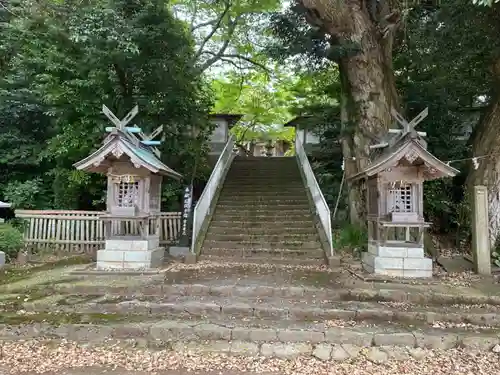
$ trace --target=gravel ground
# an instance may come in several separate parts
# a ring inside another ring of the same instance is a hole
[[[35,341],[27,342],[7,342],[3,344],[0,360],[0,374],[34,374],[73,375],[113,373],[117,375],[143,375],[147,374],[168,375],[177,375],[197,372],[201,375],[242,375],[246,372],[261,374],[298,375],[324,374],[333,375],[381,375],[396,374],[407,375],[442,374],[471,375],[498,374],[500,370],[500,362],[498,354],[492,352],[476,354],[459,350],[452,350],[444,352],[427,351],[423,360],[388,361],[383,363],[374,363],[362,358],[342,363],[324,362],[310,358],[301,358],[291,361],[271,359],[240,357],[228,357],[220,355],[182,355],[169,352],[153,352],[142,350],[128,350],[117,347],[96,348],[84,347],[71,344],[51,345]],[[106,372],[102,369],[113,367],[118,371]],[[68,371],[69,369],[84,370],[80,371]]]
[[[88,367],[90,368],[76,369],[68,369],[47,373],[44,375],[151,375],[151,373],[146,371],[130,371],[118,369],[114,370],[109,368],[99,367]],[[228,371],[221,372],[221,371],[194,371],[188,373],[191,375],[256,375],[254,374],[240,372]],[[157,375],[185,375],[187,371],[181,370],[167,370],[158,372]],[[33,375],[38,374],[35,372],[28,373],[24,373],[24,375]],[[269,373],[267,374],[263,373],[262,375],[277,375],[277,373]]]

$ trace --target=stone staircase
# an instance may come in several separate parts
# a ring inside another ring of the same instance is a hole
[[[313,357],[325,361],[349,361],[362,358],[378,363],[396,360],[421,359],[434,355],[433,350],[451,350],[460,349],[487,352],[500,345],[500,297],[465,290],[456,291],[456,287],[437,285],[375,285],[358,281],[340,270],[308,270],[316,267],[243,265],[230,267],[224,264],[187,265],[180,264],[155,275],[137,275],[133,277],[98,273],[85,275],[78,272],[61,274],[50,273],[50,283],[40,285],[40,276],[21,283],[0,287],[0,291],[6,296],[0,305],[0,340],[66,340],[99,347],[114,345],[197,355],[209,353],[244,356],[294,359],[300,356]]]
[[[315,226],[311,207],[296,159],[291,157],[275,158],[237,158],[233,162],[229,170],[204,241],[201,253],[201,259],[218,260],[218,259],[247,260],[253,262],[320,264],[324,262],[324,253],[321,245],[318,231]]]

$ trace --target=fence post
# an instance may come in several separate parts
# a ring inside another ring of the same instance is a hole
[[[474,186],[474,193],[472,205],[472,249],[475,272],[481,275],[491,275],[491,261],[490,246],[489,231],[488,208],[488,194],[486,186]]]

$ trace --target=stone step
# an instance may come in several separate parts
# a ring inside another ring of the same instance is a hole
[[[237,186],[242,187],[240,186],[257,187],[261,186],[264,187],[284,187],[288,185],[294,185],[299,186],[303,185],[301,180],[292,180],[284,178],[275,178],[271,179],[267,178],[230,178],[225,181],[225,185],[233,186]]]
[[[239,226],[220,226],[220,223],[214,223],[209,228],[206,236],[215,235],[246,236],[256,237],[254,236],[268,235],[279,236],[288,231],[292,232],[298,236],[307,235],[313,235],[317,236],[317,229],[310,223],[301,227],[292,228],[288,228],[284,226],[276,227],[269,227],[269,225],[265,225],[260,227],[249,227],[245,225]]]
[[[276,173],[281,176],[290,176],[301,177],[301,173],[297,166],[287,167],[282,165],[276,164],[278,165],[254,167],[256,166],[247,166],[232,168],[228,171],[228,175],[235,176],[243,176],[264,175],[272,173],[274,174]]]
[[[246,257],[234,254],[228,255],[227,254],[221,255],[214,255],[211,251],[218,250],[213,249],[204,253],[202,252],[199,258],[200,261],[225,262],[248,264],[262,264],[285,265],[317,266],[324,264],[324,258],[312,258],[308,256],[299,256],[295,255],[287,258],[271,256],[270,254],[261,255],[259,254],[253,254],[250,256]]]
[[[292,298],[260,297],[256,298],[244,297],[216,297],[174,296],[170,295],[162,297],[148,297],[128,299],[110,297],[98,298],[84,303],[68,304],[64,295],[59,301],[50,296],[47,303],[43,299],[33,302],[23,303],[23,311],[34,312],[97,314],[143,315],[155,318],[198,319],[209,319],[230,322],[237,320],[253,321],[257,325],[260,319],[288,321],[292,324],[297,323],[338,321],[348,321],[363,324],[383,324],[389,322],[411,327],[434,328],[467,328],[473,330],[487,330],[500,327],[500,311],[497,306],[483,305],[482,307],[470,308],[464,311],[462,307],[432,307],[418,305],[398,304],[385,304],[369,302],[349,302],[322,300],[309,296]]]
[[[251,210],[247,208],[248,209],[238,209],[231,207],[224,207],[220,208],[217,204],[215,211],[215,214],[222,213],[226,215],[233,215],[237,214],[243,217],[253,217],[263,215],[271,214],[270,217],[279,217],[294,216],[311,217],[311,210],[308,208],[289,208],[283,209],[279,211],[275,211],[259,207],[257,207]]]
[[[220,220],[214,218],[208,230],[213,230],[217,232],[232,229],[242,231],[247,230],[251,231],[268,230],[272,232],[282,233],[284,231],[293,230],[300,234],[302,229],[305,231],[312,227],[315,232],[316,229],[312,220],[298,220],[294,221],[284,218],[276,221],[271,228],[268,222],[259,221],[237,220],[230,220],[226,221]]]
[[[276,210],[280,212],[294,210],[310,210],[310,206],[308,202],[301,202],[291,203],[293,202],[283,203],[278,202],[270,203],[264,203],[256,201],[252,202],[247,200],[248,201],[241,201],[236,197],[234,197],[232,202],[217,202],[217,209],[221,210],[225,210],[238,209],[249,211]]]
[[[235,193],[240,193],[243,195],[260,195],[264,197],[286,197],[286,198],[298,196],[306,196],[307,192],[304,186],[289,186],[291,185],[283,186],[282,185],[276,186],[269,185],[255,186],[251,186],[225,183],[221,191],[221,195],[226,192]]]
[[[289,213],[285,215],[279,212],[265,212],[261,211],[257,213],[248,214],[247,212],[243,211],[226,211],[228,210],[218,211],[216,207],[212,223],[232,221],[237,222],[245,221],[250,225],[255,225],[263,223],[270,224],[278,223],[282,220],[296,220],[300,223],[307,219],[312,225],[313,221],[312,213],[308,212],[297,213],[291,214]]]
[[[316,250],[321,249],[321,245],[319,241],[311,241],[307,242],[297,241],[283,241],[269,242],[265,243],[256,241],[245,240],[237,241],[222,241],[208,240],[206,239],[203,244],[203,249],[219,249],[242,250],[246,250],[254,252],[258,251],[267,252],[271,251],[276,252],[281,252],[286,253],[287,250],[301,250],[305,251],[310,250]]]
[[[228,174],[226,177],[226,181],[234,182],[238,181],[242,181],[250,183],[261,184],[268,182],[274,182],[283,183],[302,184],[302,180],[300,175],[285,175],[274,172],[270,172],[266,174],[241,175],[243,174],[236,175]]]
[[[243,188],[239,189],[238,187],[231,188],[225,187],[221,190],[220,199],[225,198],[232,199],[236,196],[243,199],[246,198],[275,199],[279,198],[284,199],[291,199],[298,198],[303,199],[307,197],[307,191],[303,188],[292,190],[288,190],[280,188],[275,190],[271,189],[263,190],[265,189],[249,188]]]
[[[236,195],[234,196],[222,195],[218,200],[217,204],[222,205],[235,203],[249,203],[261,205],[275,205],[273,204],[282,205],[302,205],[306,204],[309,205],[309,201],[306,193],[301,195],[293,196],[294,197],[271,196],[264,196],[266,197],[249,195],[245,196]]]
[[[262,165],[257,164],[237,165],[239,164],[233,165],[229,172],[238,173],[260,173],[263,171],[267,172],[271,172],[275,171],[286,174],[294,174],[299,173],[298,165],[294,163],[290,165],[277,163],[275,164]]]
[[[236,179],[276,180],[297,181],[302,181],[302,177],[299,171],[283,171],[283,167],[279,167],[275,169],[264,169],[252,171],[247,170],[241,171],[229,171],[227,175],[227,179],[231,180]]]
[[[274,179],[278,178],[287,179],[291,179],[301,181],[302,176],[298,170],[292,171],[283,171],[281,167],[280,168],[272,169],[248,170],[232,170],[228,172],[227,177],[231,179],[236,178],[245,178]]]
[[[313,232],[309,234],[297,233],[293,232],[273,234],[268,234],[258,233],[254,234],[246,233],[217,234],[208,232],[205,239],[206,241],[223,242],[253,243],[265,245],[271,243],[290,243],[299,245],[299,244],[312,242],[315,243],[318,239],[318,234]]]
[[[302,250],[285,248],[287,249],[277,248],[236,248],[235,246],[223,248],[213,247],[206,246],[207,242],[205,242],[202,249],[202,253],[205,254],[216,255],[220,257],[227,257],[246,258],[251,262],[254,256],[265,258],[268,255],[268,263],[273,264],[273,260],[277,258],[282,260],[308,259],[324,260],[324,252],[320,247],[304,249]]]
[[[280,164],[278,165],[288,164],[297,166],[297,162],[295,157],[278,157],[274,158],[254,157],[246,158],[240,157],[236,157],[233,162],[233,165],[240,165],[253,166],[251,165],[260,166],[273,165]]]
[[[203,280],[192,282],[187,280],[182,283],[177,279],[153,284],[125,286],[115,282],[95,283],[64,283],[48,284],[44,286],[44,290],[48,295],[61,294],[77,295],[95,298],[108,295],[130,298],[140,298],[150,296],[162,297],[167,296],[229,296],[249,298],[270,297],[280,298],[285,297],[301,298],[307,296],[332,301],[389,302],[402,305],[409,304],[436,306],[440,308],[459,305],[464,307],[464,311],[471,307],[476,307],[480,305],[489,305],[500,307],[500,296],[476,295],[457,293],[445,293],[429,292],[425,289],[421,290],[396,288],[389,283],[375,288],[347,288],[339,285],[335,288],[314,287],[308,282],[301,286],[287,286],[259,284],[246,285],[238,284],[233,281],[203,284]],[[301,279],[304,275],[303,271],[296,275],[298,271],[277,265],[273,265],[272,272],[283,271],[292,277]],[[338,276],[338,272],[316,272],[314,277],[334,279]]]
[[[297,163],[296,158],[293,156],[279,157],[246,157],[236,156],[234,160],[234,163],[243,164],[249,164],[251,163],[258,164],[287,163]]]
[[[222,193],[228,192],[233,195],[233,194],[237,194],[240,192],[250,194],[274,194],[278,196],[286,195],[292,193],[301,195],[306,194],[305,188],[301,186],[291,188],[289,184],[284,183],[280,184],[267,183],[259,184],[254,184],[236,183],[228,182],[230,183],[225,183],[221,192]]]
[[[300,356],[313,356],[322,360],[350,360],[359,356],[365,356],[377,363],[385,362],[390,358],[422,360],[426,358],[426,349],[448,350],[458,348],[473,352],[490,350],[499,343],[498,330],[487,330],[476,332],[464,329],[450,330],[407,328],[392,324],[350,326],[349,322],[339,322],[334,326],[312,322],[306,325],[285,326],[280,321],[265,321],[261,319],[257,323],[241,321],[228,322],[213,320],[186,320],[170,319],[137,323],[81,324],[52,325],[47,323],[40,323],[11,326],[2,330],[2,340],[9,341],[34,339],[43,340],[64,340],[89,345],[104,345],[108,342],[123,342],[133,346],[139,344],[152,348],[163,349],[169,348],[181,352],[203,353],[212,352],[252,356],[276,357],[290,359]]]
[[[285,166],[275,165],[277,166],[271,166],[259,168],[247,168],[229,169],[227,176],[234,176],[251,177],[255,176],[264,177],[282,176],[285,178],[289,177],[296,178],[300,179],[302,177],[300,171],[295,167],[288,168]]]
[[[226,183],[234,185],[264,186],[267,184],[283,186],[287,185],[292,186],[304,186],[302,180],[297,178],[285,178],[277,176],[272,178],[260,177],[230,177],[228,176],[225,180]]]

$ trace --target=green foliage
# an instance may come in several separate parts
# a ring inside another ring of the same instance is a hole
[[[275,38],[273,42],[268,45],[267,50],[271,56],[281,62],[292,62],[294,66],[299,66],[311,71],[315,72],[324,68],[325,62],[329,55],[330,48],[325,31],[318,28],[312,28],[306,20],[306,11],[299,1],[293,1],[283,12],[274,14],[271,20],[271,30]]]
[[[475,4],[483,6],[490,6],[490,7],[499,2],[500,0],[472,0],[472,3]]]
[[[215,113],[239,113],[244,115],[238,126],[233,127],[232,131],[238,142],[249,141],[268,141],[285,140],[291,142],[294,138],[294,128],[281,126],[292,118],[289,109],[295,98],[293,91],[288,88],[298,79],[277,66],[272,77],[265,73],[257,72],[242,74],[232,73],[223,78],[217,79],[212,82],[212,87],[217,99],[214,108]]]
[[[336,250],[342,252],[347,252],[351,253],[356,256],[360,256],[361,253],[367,250],[368,238],[366,230],[357,226],[350,224],[346,224],[339,229],[333,230],[333,245]]]
[[[498,16],[494,15],[494,10],[476,7],[466,0],[453,0],[440,3],[439,7],[430,7],[416,6],[408,14],[405,25],[400,34],[402,41],[395,50],[394,66],[397,73],[396,78],[402,94],[402,101],[406,107],[407,118],[417,115],[424,107],[429,107],[429,116],[418,126],[418,130],[426,132],[429,150],[443,161],[455,160],[470,157],[470,144],[460,136],[467,135],[468,128],[473,128],[479,119],[490,93],[490,64],[500,52],[496,29],[491,27],[492,23],[498,24]],[[443,234],[455,233],[457,246],[470,238],[470,225],[467,199],[465,195],[464,183],[467,170],[464,163],[451,164],[463,172],[457,178],[426,182],[424,193],[424,210],[428,220],[434,223],[433,230]]]
[[[491,253],[493,263],[498,267],[500,267],[500,253],[496,251],[495,251]]]
[[[282,3],[278,0],[236,0],[230,1],[226,0],[212,1],[188,0],[175,0],[170,3],[176,15],[185,21],[186,27],[192,34],[196,42],[196,51],[194,56],[195,64],[200,71],[215,71],[229,68],[247,71],[252,69],[267,70],[266,66],[269,59],[264,53],[265,40],[269,38],[268,32],[270,15],[279,8]]]
[[[5,194],[14,199],[16,205],[44,208],[52,206],[62,209],[92,208],[102,202],[104,187],[102,177],[85,175],[74,170],[72,164],[97,149],[105,135],[104,129],[110,122],[100,113],[103,102],[120,117],[125,115],[135,104],[139,104],[140,112],[136,124],[148,132],[162,124],[166,139],[162,146],[163,162],[191,179],[196,161],[204,156],[205,143],[212,126],[207,120],[211,101],[207,86],[194,64],[194,44],[183,23],[174,18],[163,0],[139,0],[132,2],[121,0],[92,0],[83,3],[79,1],[51,2],[24,2],[17,6],[12,5],[10,21],[1,30],[0,51],[11,52],[5,68],[0,74],[0,124],[3,130],[0,138],[0,184],[4,185]],[[50,191],[44,207],[26,192],[37,187],[29,182],[35,178],[42,179],[46,190]],[[194,147],[188,130],[191,126],[199,129],[200,147]],[[22,190],[15,192],[16,181]]]
[[[18,252],[22,248],[23,244],[23,237],[22,233],[11,225],[6,223],[0,223],[0,250],[6,254],[7,262],[15,258]]]
[[[5,200],[11,204],[13,208],[34,209],[45,207],[48,201],[47,196],[48,192],[44,183],[40,178],[34,178],[36,179],[20,182],[22,181],[14,181],[7,184],[4,189],[4,194]]]

